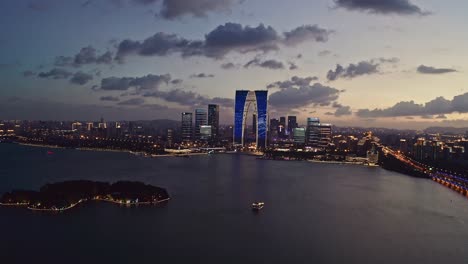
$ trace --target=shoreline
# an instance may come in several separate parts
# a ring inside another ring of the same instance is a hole
[[[72,209],[77,206],[85,202],[92,201],[98,201],[111,203],[120,205],[124,205],[128,207],[132,206],[147,205],[156,205],[165,202],[169,201],[171,198],[167,198],[162,200],[160,200],[153,202],[134,202],[128,203],[120,202],[112,200],[99,198],[94,198],[90,199],[81,199],[76,203],[72,204],[69,206],[65,208],[57,209],[58,208],[52,209],[47,208],[41,209],[37,208],[29,207],[29,203],[0,203],[0,206],[15,207],[19,208],[22,207],[26,207],[26,209],[33,211],[56,212],[63,212]]]

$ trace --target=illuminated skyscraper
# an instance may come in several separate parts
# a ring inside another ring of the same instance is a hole
[[[219,133],[219,105],[211,104],[209,104],[208,107],[208,125],[212,126],[211,127],[211,135],[212,139],[218,139]]]
[[[288,125],[287,130],[289,135],[291,135],[293,133],[293,129],[298,127],[297,120],[296,116],[288,116]]]
[[[182,139],[184,142],[188,142],[192,140],[192,122],[193,118],[192,117],[192,113],[191,113],[186,112],[182,113],[182,120],[181,129]]]
[[[207,110],[205,109],[196,109],[195,112],[195,139],[200,139],[200,130],[201,126],[206,126],[208,122]]]
[[[246,122],[247,117],[251,106],[253,107],[253,111],[256,116],[256,144],[257,148],[265,148],[267,143],[267,103],[268,91],[256,91],[238,90],[236,92],[235,109],[234,132],[233,143],[236,145],[244,145],[244,141]]]

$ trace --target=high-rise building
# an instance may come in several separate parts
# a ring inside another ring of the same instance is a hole
[[[208,125],[212,126],[211,127],[212,139],[218,139],[219,133],[219,105],[213,104],[209,104],[208,107]]]
[[[286,128],[287,130],[286,123],[286,118],[284,117],[280,117],[278,129],[278,137],[280,138],[284,138],[286,134]]]
[[[307,119],[307,123],[306,140],[308,145],[314,147],[318,147],[319,141],[320,140],[319,135],[319,131],[318,126],[320,125],[320,121],[319,118],[309,118]]]
[[[173,129],[167,129],[166,136],[166,143],[168,147],[172,147],[173,145],[174,136],[174,132]]]
[[[319,118],[307,118],[307,126],[306,137],[307,145],[316,148],[326,148],[330,144],[332,136],[332,125],[328,124],[320,123]]]
[[[252,117],[252,131],[254,135],[256,135],[256,131],[257,127],[256,122],[257,122],[257,118],[256,114],[253,114]]]
[[[298,127],[297,118],[296,116],[288,116],[288,125],[287,130],[289,135],[290,133],[290,136],[293,132],[293,129]]]
[[[233,143],[236,145],[244,145],[244,140],[246,124],[246,118],[248,115],[251,105],[256,115],[256,144],[257,148],[265,148],[267,143],[267,105],[268,91],[254,91],[238,90],[236,92],[234,124],[234,132]]]
[[[207,125],[208,121],[207,110],[205,109],[200,108],[195,110],[195,139],[200,139],[200,130],[201,126]]]
[[[274,118],[272,119],[270,119],[269,130],[269,138],[270,142],[275,139],[278,138],[278,132],[279,120]]]
[[[297,145],[301,145],[301,146],[305,144],[306,138],[306,129],[304,128],[299,128],[295,127],[297,128],[293,128],[292,134],[293,133],[294,144]]]
[[[209,141],[212,137],[212,127],[209,125],[204,125],[200,126],[200,140],[205,141]]]
[[[182,139],[184,142],[188,142],[192,140],[192,130],[193,130],[192,126],[192,122],[193,118],[192,116],[193,114],[189,112],[185,112],[181,114],[183,115],[182,116],[181,131]]]

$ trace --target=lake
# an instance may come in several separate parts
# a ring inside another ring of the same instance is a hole
[[[414,178],[374,167],[292,161],[278,161],[260,160],[250,156],[223,154],[178,158],[174,157],[146,158],[124,153],[100,152],[54,149],[54,155],[47,155],[47,148],[21,146],[12,144],[0,144],[0,194],[13,189],[37,189],[46,183],[78,179],[115,182],[121,180],[134,180],[166,188],[172,198],[166,206],[144,206],[128,208],[106,203],[91,202],[59,214],[30,211],[22,208],[0,207],[0,258],[3,263],[330,263],[468,263],[468,199],[453,191],[430,180]],[[255,201],[265,201],[265,208],[256,215],[249,206]]]

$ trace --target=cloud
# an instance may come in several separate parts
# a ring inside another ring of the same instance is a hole
[[[181,79],[175,79],[171,81],[171,84],[177,85],[182,83],[184,81]]]
[[[288,63],[289,65],[289,70],[295,70],[299,68],[294,62],[290,62]]]
[[[188,106],[192,107],[197,106],[210,104],[211,103],[218,104],[224,107],[233,107],[234,103],[234,100],[229,98],[223,98],[217,97],[213,98],[209,98],[192,91],[188,91],[181,89],[174,89],[167,91],[159,91],[149,92],[142,95],[145,97],[150,97],[162,99],[168,102],[177,103],[184,106]]]
[[[113,56],[112,52],[108,51],[102,54],[97,54],[97,50],[91,46],[87,46],[82,48],[74,57],[61,56],[55,57],[55,66],[74,66],[78,67],[82,65],[93,64],[111,64],[113,60]]]
[[[385,63],[391,63],[393,64],[399,62],[399,58],[379,58],[375,59],[372,59],[368,61],[362,61],[355,64],[351,63],[346,67],[341,66],[339,63],[334,70],[329,70],[327,74],[327,80],[332,81],[342,78],[346,78],[351,79],[359,76],[375,74],[380,73],[379,68],[380,64]]]
[[[319,77],[314,76],[308,77],[303,77],[293,76],[290,80],[282,81],[275,82],[268,85],[267,86],[268,89],[274,88],[285,89],[294,88],[298,88],[302,86],[309,86],[312,81],[317,81]]]
[[[172,19],[187,15],[191,15],[195,17],[205,17],[208,12],[219,11],[224,11],[229,10],[229,7],[236,3],[242,2],[237,0],[164,0],[162,4],[162,9],[160,12],[161,16],[167,19]],[[137,0],[140,1],[145,1],[147,2],[152,0]]]
[[[320,28],[316,25],[305,25],[292,30],[283,34],[279,34],[273,27],[260,24],[256,27],[246,26],[236,23],[225,23],[224,25],[220,25],[210,32],[206,34],[204,40],[189,40],[174,34],[170,34],[162,32],[157,33],[152,36],[140,41],[128,39],[121,41],[118,45],[116,59],[123,63],[125,57],[129,55],[152,56],[166,56],[174,54],[179,54],[183,57],[198,56],[203,56],[211,58],[220,59],[224,57],[231,52],[236,52],[242,54],[253,52],[260,52],[264,53],[274,50],[278,50],[281,45],[286,46],[294,46],[302,42],[311,41],[320,42],[324,42],[328,40],[328,36],[332,31]]]
[[[70,83],[81,85],[83,85],[87,83],[93,79],[93,75],[91,74],[84,73],[80,71],[74,74],[70,80]]]
[[[311,105],[328,105],[332,102],[338,99],[340,92],[338,89],[332,87],[324,86],[318,83],[311,85],[304,85],[297,88],[282,89],[270,95],[269,100],[270,105],[275,108],[286,109],[296,108]]]
[[[361,11],[376,14],[387,14],[410,15],[428,15],[429,12],[424,11],[418,6],[414,4],[409,0],[334,0],[335,6],[337,8],[341,8],[353,11]]]
[[[244,65],[244,68],[248,68],[252,66],[255,66],[270,69],[284,69],[285,67],[283,63],[279,61],[271,59],[269,60],[262,61],[258,58],[256,58],[248,62]]]
[[[171,80],[171,76],[168,74],[160,75],[155,75],[151,74],[141,77],[113,77],[103,78],[101,81],[101,85],[96,90],[110,90],[125,91],[133,88],[137,94],[142,92],[144,90],[156,90],[164,84],[168,84]]]
[[[338,117],[342,116],[351,115],[352,113],[351,108],[348,106],[341,106],[337,108],[334,114],[334,115]]]
[[[330,55],[332,52],[329,50],[323,50],[319,52],[318,51],[318,56],[322,57]]]
[[[145,102],[146,101],[142,98],[133,98],[123,101],[119,102],[118,105],[128,106],[132,106],[143,105]]]
[[[284,41],[287,45],[294,46],[309,40],[312,40],[316,42],[328,42],[328,37],[332,32],[332,31],[321,28],[317,25],[303,25],[292,30],[284,33],[285,38]]]
[[[111,96],[104,96],[100,97],[100,99],[101,101],[105,101],[116,102],[121,100],[117,97]]]
[[[226,70],[231,69],[237,68],[236,67],[236,65],[234,63],[230,62],[226,63],[225,63],[221,65],[221,68]]]
[[[59,68],[54,68],[47,72],[40,72],[37,76],[40,78],[61,79],[66,79],[70,77],[70,76],[74,74],[66,70]]]
[[[442,74],[446,73],[457,72],[457,70],[449,68],[437,68],[429,66],[421,65],[417,68],[417,72],[423,74]]]
[[[36,72],[34,72],[30,70],[25,70],[27,71],[23,71],[22,74],[24,77],[31,77],[36,75]]]
[[[200,73],[198,74],[194,74],[189,77],[193,78],[212,78],[216,76],[213,74]]]
[[[418,104],[413,101],[404,101],[396,103],[394,106],[388,108],[382,109],[377,108],[372,110],[366,109],[359,109],[356,114],[360,117],[367,118],[390,117],[415,116],[428,116],[438,115],[440,116],[456,112],[461,113],[468,113],[468,93],[456,96],[451,101],[442,97],[438,97],[424,104]]]

